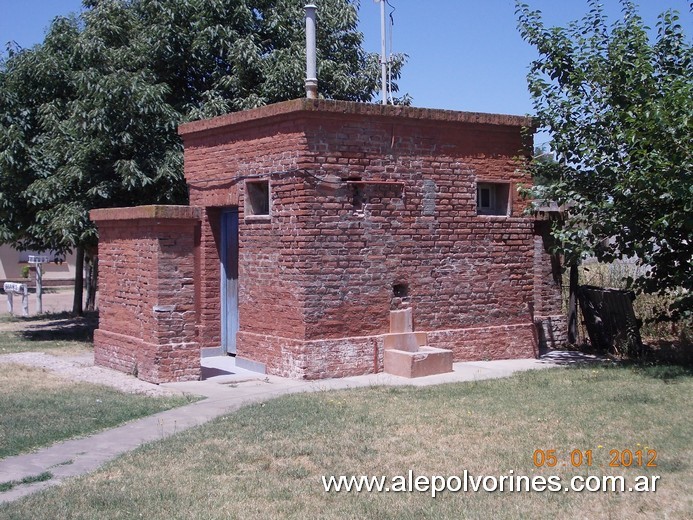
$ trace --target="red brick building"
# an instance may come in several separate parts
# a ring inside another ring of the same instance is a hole
[[[100,326],[95,337],[96,361],[157,381],[194,378],[201,351],[235,353],[238,365],[283,376],[310,379],[372,373],[383,369],[383,337],[389,332],[389,311],[411,306],[416,330],[426,332],[429,346],[452,350],[455,361],[528,357],[536,356],[540,344],[561,343],[564,339],[565,320],[561,313],[559,267],[546,251],[544,223],[524,215],[516,187],[532,182],[522,171],[522,158],[531,152],[531,142],[522,138],[531,121],[523,117],[458,112],[333,101],[301,99],[183,125],[179,128],[185,144],[185,173],[190,191],[190,208],[142,208],[96,211],[91,215],[99,226],[102,273]],[[137,303],[127,295],[143,282],[149,289]]]

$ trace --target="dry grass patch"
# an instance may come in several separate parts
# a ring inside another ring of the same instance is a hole
[[[1,364],[0,370],[0,458],[11,456],[73,437],[87,434],[118,425],[124,422],[188,403],[189,399],[182,396],[160,398],[123,393],[104,386],[72,381],[55,376],[44,370],[15,364]]]
[[[0,509],[2,518],[124,518],[174,519],[361,518],[397,519],[448,518],[692,518],[690,493],[693,471],[693,450],[691,443],[693,377],[681,368],[621,368],[589,367],[524,373],[508,379],[421,388],[376,388],[291,396],[248,407],[212,423],[147,446],[113,462],[96,473]],[[325,493],[321,475],[406,475],[410,469],[417,475],[462,475],[464,469],[475,475],[556,475],[566,478],[576,475],[662,475],[657,493],[443,493],[434,499],[427,493]],[[571,449],[594,450],[593,468],[535,468],[531,458],[535,449],[556,449],[564,462]],[[656,468],[608,468],[608,449],[655,448],[659,453]]]

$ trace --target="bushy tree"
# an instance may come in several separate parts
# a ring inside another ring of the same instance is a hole
[[[56,18],[42,44],[26,50],[11,48],[0,64],[0,241],[23,249],[92,250],[97,242],[96,230],[87,217],[90,209],[154,203],[185,203],[187,199],[182,166],[182,143],[176,132],[179,123],[304,96],[305,30],[303,3],[292,0],[84,0],[85,11],[78,17]],[[362,34],[357,31],[357,5],[348,0],[321,0],[318,13],[318,67],[321,95],[327,98],[362,101],[370,100],[378,89],[378,57],[362,50]],[[403,59],[399,56],[393,71],[397,78]]]
[[[637,291],[673,295],[673,305],[662,313],[674,318],[692,315],[693,305],[693,50],[681,27],[677,13],[668,10],[658,17],[656,36],[651,37],[633,2],[621,0],[622,18],[610,24],[598,0],[589,0],[589,14],[564,28],[544,26],[540,13],[523,4],[516,4],[520,31],[524,39],[539,50],[539,58],[531,64],[528,80],[538,124],[551,135],[557,164],[534,162],[531,167],[537,173],[547,175],[546,168],[552,168],[550,186],[536,186],[530,195],[539,199],[556,201],[565,208],[564,218],[554,221],[553,234],[570,263],[589,253],[604,262],[633,257],[642,267],[643,275],[629,282]]]

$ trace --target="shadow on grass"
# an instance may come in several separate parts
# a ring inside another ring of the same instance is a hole
[[[648,362],[656,364],[665,364],[685,366],[690,368],[693,367],[693,345],[690,341],[686,341],[679,339],[669,340],[657,340],[648,342],[643,345],[643,359]]]
[[[68,312],[28,317],[20,320],[32,324],[17,334],[23,339],[30,341],[73,341],[91,343],[93,339],[94,330],[98,327],[98,311],[86,313],[82,316],[75,316]]]
[[[11,315],[3,315],[3,321],[10,322],[27,323],[50,320],[58,320],[79,318],[69,311],[62,311],[60,312],[48,312],[40,314],[34,314],[29,316]]]
[[[654,379],[659,379],[666,383],[673,382],[677,380],[693,377],[693,367],[691,366],[653,362],[641,361],[632,361],[628,360],[621,362],[622,366],[633,370],[638,373]]]
[[[611,359],[605,356],[601,356],[573,350],[558,350],[554,351],[548,352],[541,356],[541,359],[548,362],[562,366],[576,366],[578,367],[604,364],[611,363]]]
[[[599,361],[583,361],[577,360],[573,362],[561,363],[571,369],[600,368],[607,370],[628,370],[643,376],[659,380],[665,383],[671,383],[693,377],[693,367],[676,364],[638,360],[620,359],[610,359],[606,358]]]
[[[654,351],[646,351],[646,355],[641,359],[616,358],[611,356],[594,354],[572,350],[554,351],[542,355],[541,359],[551,363],[573,369],[594,368],[600,368],[618,370],[631,370],[644,376],[660,380],[666,383],[674,382],[681,379],[693,377],[693,366],[688,359],[682,361],[680,357],[660,356]]]

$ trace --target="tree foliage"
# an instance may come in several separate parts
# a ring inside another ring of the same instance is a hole
[[[10,47],[0,66],[0,241],[22,248],[63,251],[96,245],[97,235],[87,216],[90,209],[153,203],[185,203],[187,198],[182,169],[182,143],[176,132],[179,123],[304,96],[305,30],[303,3],[292,0],[85,0],[82,15],[55,19],[43,43],[27,50]],[[327,98],[363,101],[371,100],[378,87],[378,57],[362,50],[362,35],[357,30],[357,5],[348,0],[321,0],[318,13],[318,66],[320,94]],[[394,71],[397,78],[403,59],[399,56]]]
[[[690,316],[693,308],[693,153],[691,140],[693,120],[693,50],[682,29],[677,12],[667,11],[659,16],[655,36],[651,37],[634,3],[621,0],[622,17],[614,23],[609,23],[598,0],[589,0],[589,14],[564,28],[544,26],[540,13],[523,4],[516,4],[522,37],[539,51],[539,58],[531,64],[528,81],[539,126],[552,136],[551,146],[557,160],[556,164],[534,161],[530,169],[553,180],[550,185],[534,187],[531,194],[535,198],[555,201],[567,208],[563,219],[554,221],[553,231],[562,252],[571,262],[589,253],[604,262],[634,257],[642,267],[643,275],[629,282],[638,291],[674,295],[674,303],[668,311],[670,317]]]

